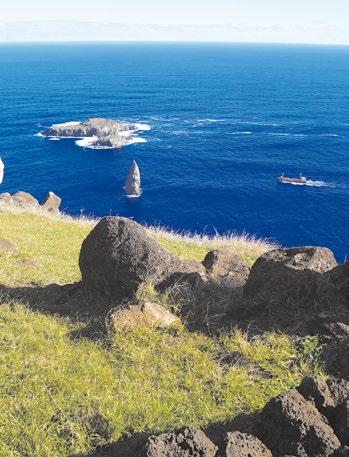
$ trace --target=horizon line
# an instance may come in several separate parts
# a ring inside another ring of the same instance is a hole
[[[61,44],[133,44],[228,44],[251,45],[283,45],[306,46],[322,46],[345,47],[349,47],[349,43],[330,43],[326,42],[316,43],[312,42],[274,41],[242,41],[208,40],[135,40],[129,39],[131,40],[50,40],[25,40],[27,41],[18,40],[10,41],[0,40],[0,45],[12,45],[19,44],[23,45],[28,44],[44,44],[48,45]]]

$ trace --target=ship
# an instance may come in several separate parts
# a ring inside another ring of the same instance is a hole
[[[276,178],[279,183],[286,184],[301,185],[305,185],[307,182],[307,178],[300,174],[298,178],[293,178],[285,176],[283,172],[282,175]]]

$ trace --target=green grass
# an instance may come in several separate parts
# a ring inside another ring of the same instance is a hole
[[[239,413],[259,410],[268,399],[298,384],[304,375],[319,371],[313,356],[316,351],[316,341],[311,351],[300,348],[283,335],[272,333],[250,342],[239,332],[215,340],[202,335],[176,331],[141,330],[110,335],[107,348],[106,341],[94,342],[85,339],[77,340],[69,336],[76,327],[66,320],[40,314],[14,304],[3,304],[0,309],[0,456],[64,456],[90,450],[97,445],[115,441],[126,433],[146,431],[158,432],[188,425],[204,426],[219,421],[230,420]],[[227,365],[220,363],[223,344],[225,356],[232,351],[244,360],[243,364]],[[263,371],[268,369],[268,377]]]
[[[97,341],[76,337],[76,331],[87,324],[73,319],[39,313],[0,294],[0,457],[67,457],[76,453],[92,451],[96,446],[116,441],[122,436],[144,431],[157,432],[172,430],[185,425],[204,426],[222,421],[229,421],[241,413],[248,413],[261,409],[268,399],[298,384],[304,375],[322,373],[318,362],[319,348],[316,338],[294,339],[279,333],[265,333],[252,339],[240,331],[223,334],[214,338],[182,329],[160,330],[137,330],[115,333]],[[39,285],[55,282],[64,284],[79,280],[78,256],[82,240],[92,228],[93,224],[50,219],[36,215],[0,213],[0,236],[12,240],[19,249],[17,254],[0,254],[0,284],[6,287],[26,284]],[[152,235],[160,240],[165,248],[183,258],[201,259],[210,247],[207,243],[153,230]],[[37,266],[29,266],[22,261],[35,261]],[[233,249],[228,240],[223,241]],[[246,255],[251,256],[252,247]],[[245,251],[238,251],[242,257]]]

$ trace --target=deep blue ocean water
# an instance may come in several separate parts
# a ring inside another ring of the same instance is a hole
[[[197,44],[128,44],[0,45],[0,154],[6,166],[5,180],[0,188],[1,192],[25,190],[42,199],[49,189],[62,197],[64,211],[73,214],[101,215],[117,214],[150,224],[160,224],[179,230],[208,233],[238,231],[276,239],[285,246],[314,244],[331,247],[340,262],[349,254],[348,232],[349,226],[349,47],[269,45]],[[148,142],[130,145],[120,150],[96,150],[80,148],[71,140],[52,141],[35,136],[42,127],[53,123],[83,120],[90,117],[108,117],[151,125],[151,131],[141,133]],[[140,199],[131,201],[124,197],[123,184],[132,160],[136,159],[142,172],[143,194]],[[277,184],[275,177],[282,172],[293,176],[302,173],[319,184],[312,186],[297,187]]]

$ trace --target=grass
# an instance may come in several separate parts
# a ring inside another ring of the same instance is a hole
[[[107,346],[105,341],[93,342],[85,339],[75,340],[69,336],[76,327],[67,320],[30,311],[23,306],[3,303],[0,309],[0,452],[0,456],[67,456],[80,452],[88,452],[96,446],[117,440],[124,434],[145,431],[157,432],[174,429],[188,424],[202,426],[231,419],[238,414],[259,410],[268,399],[298,384],[304,375],[319,372],[314,355],[317,349],[316,340],[312,341],[312,349],[304,350],[305,345],[297,346],[286,337],[275,333],[268,334],[249,342],[247,336],[237,332],[215,340],[199,334],[177,331],[135,330],[124,333],[111,334]],[[230,353],[239,354],[244,363],[234,363],[230,366],[221,363],[222,347],[225,356]]]
[[[96,446],[114,442],[123,436],[139,432],[159,432],[189,425],[204,427],[219,422],[230,421],[241,413],[251,413],[261,409],[268,399],[298,384],[304,375],[321,373],[317,338],[293,339],[281,333],[268,332],[252,339],[240,331],[236,330],[213,338],[183,329],[157,330],[136,329],[115,333],[110,331],[107,337],[95,341],[75,335],[85,324],[72,318],[65,318],[33,311],[23,304],[9,299],[5,294],[0,297],[0,455],[6,457],[67,457],[75,454],[91,452]],[[20,284],[40,285],[52,283],[65,284],[79,280],[78,258],[81,242],[94,225],[92,221],[82,221],[12,211],[0,213],[0,236],[11,240],[18,246],[18,254],[0,254],[0,285],[10,288]],[[149,228],[149,233],[161,242],[166,249],[184,258],[202,259],[206,252],[214,246],[225,245],[242,258],[255,259],[256,253],[267,249],[268,243],[256,241],[256,246],[241,247],[248,240],[191,238]]]
[[[92,229],[96,221],[83,219],[73,219],[68,216],[57,216],[38,210],[29,213],[11,207],[8,211],[0,211],[0,237],[12,241],[18,248],[18,253],[9,255],[0,254],[3,260],[0,264],[0,283],[10,285],[34,284],[39,285],[52,283],[63,284],[79,281],[80,275],[78,264],[78,257],[82,241]],[[261,255],[275,246],[271,243],[243,235],[239,236],[235,235],[210,239],[204,236],[193,236],[171,232],[160,228],[147,228],[149,235],[159,242],[166,250],[179,257],[186,260],[190,259],[202,261],[210,250],[219,248],[228,249],[250,265]]]

